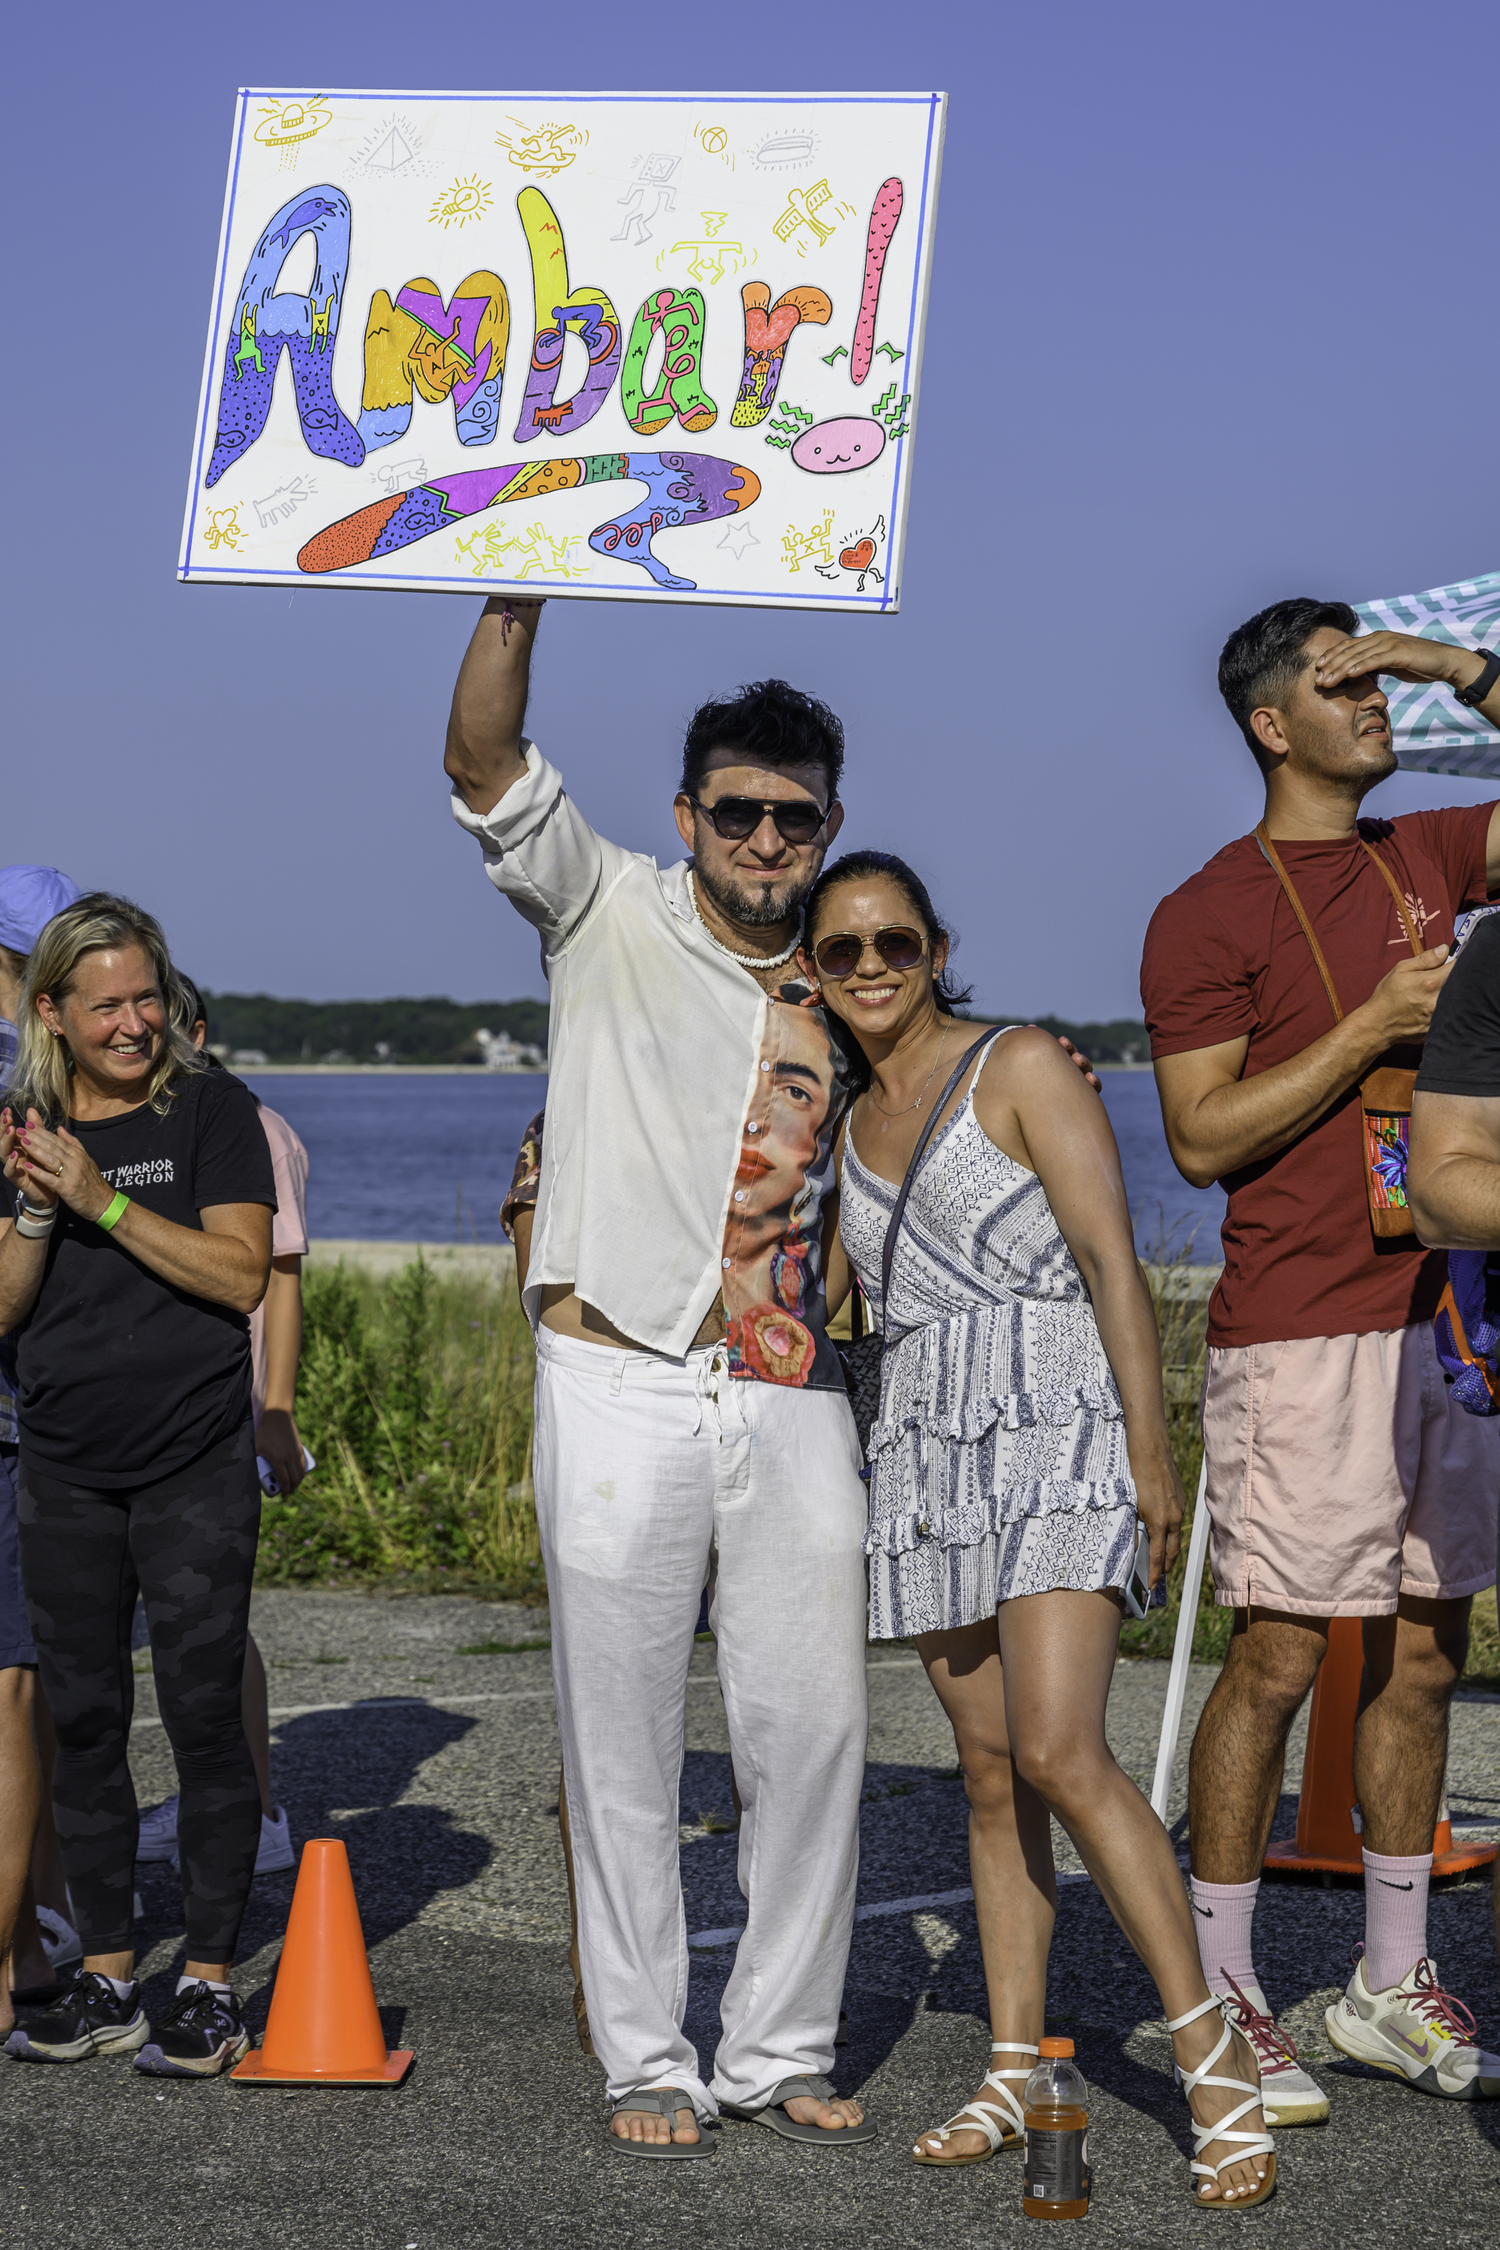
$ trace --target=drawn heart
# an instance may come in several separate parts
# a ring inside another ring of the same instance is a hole
[[[801,313],[796,304],[780,304],[769,317],[758,308],[746,306],[744,314],[746,348],[752,353],[762,354],[782,348],[801,320]]]
[[[867,569],[874,559],[877,551],[875,541],[865,536],[855,546],[841,550],[840,563],[846,569],[857,572]]]

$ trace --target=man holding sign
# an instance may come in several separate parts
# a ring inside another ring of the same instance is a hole
[[[828,2085],[852,1920],[865,1737],[865,1499],[855,1427],[825,1323],[824,1247],[835,1184],[832,1143],[846,1095],[845,1059],[792,964],[805,896],[840,825],[841,727],[824,705],[774,680],[699,711],[689,731],[675,819],[693,858],[666,870],[595,835],[522,727],[539,601],[488,601],[455,686],[445,759],[456,818],[481,843],[487,875],[541,933],[553,1001],[547,1127],[525,1299],[536,1330],[538,1366],[534,1483],[551,1599],[554,1669],[576,1878],[582,1976],[594,2046],[606,2069],[614,2146],[633,2156],[710,2157],[716,2142],[700,2130],[721,2106],[824,2148],[872,2138],[876,2127]],[[749,1916],[726,1993],[712,2091],[682,2030],[688,1958],[677,1844],[688,1669],[705,1578],[743,1817],[738,1860]]]

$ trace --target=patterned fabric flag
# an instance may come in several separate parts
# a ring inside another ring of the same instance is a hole
[[[1457,703],[1444,683],[1408,684],[1388,678],[1383,682],[1389,697],[1394,743],[1401,768],[1480,778],[1500,778],[1500,732],[1477,713]],[[1413,595],[1372,600],[1355,606],[1365,631],[1387,630],[1426,637],[1489,653],[1500,645],[1500,571]]]

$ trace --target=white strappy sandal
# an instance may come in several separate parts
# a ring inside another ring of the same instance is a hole
[[[1019,2147],[1024,2144],[1024,2109],[1005,2081],[1028,2079],[1033,2064],[1022,2067],[989,2070],[983,2084],[994,2093],[995,2100],[987,2100],[982,2093],[937,2129],[923,2136],[912,2151],[915,2162],[949,2168],[986,2161],[1001,2149]],[[953,2135],[966,2130],[983,2132],[989,2144],[985,2150],[976,2154],[947,2156],[926,2153],[933,2142],[945,2147]],[[1037,2059],[1039,2047],[1027,2043],[994,2041],[990,2052],[1014,2052]]]
[[[1184,2072],[1178,2065],[1176,2075],[1186,2097],[1203,2084],[1242,2094],[1247,2098],[1214,2123],[1200,2126],[1190,2112],[1195,2147],[1190,2169],[1191,2176],[1216,2179],[1225,2167],[1262,2154],[1270,2158],[1263,2178],[1255,2189],[1230,2190],[1206,2201],[1194,2186],[1193,2199],[1200,2208],[1246,2210],[1266,2201],[1275,2190],[1277,2170],[1275,2146],[1268,2133],[1232,2130],[1239,2121],[1262,2103],[1261,2086],[1213,2074],[1213,2067],[1233,2045],[1233,2028],[1226,2019],[1220,2039],[1202,2065]],[[1166,2024],[1169,2033],[1179,2030],[1211,2012],[1223,2013],[1223,2000],[1214,1994],[1207,2001]],[[1216,2141],[1240,2145],[1214,2165],[1199,2161],[1206,2147]]]

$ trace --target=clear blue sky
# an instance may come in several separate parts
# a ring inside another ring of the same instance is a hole
[[[596,822],[632,847],[675,856],[669,810],[684,719],[708,692],[777,671],[829,698],[849,730],[846,840],[904,850],[963,933],[959,960],[990,1007],[1086,1016],[1136,1011],[1140,939],[1154,902],[1257,816],[1255,773],[1213,687],[1218,647],[1245,614],[1289,592],[1368,598],[1500,568],[1491,401],[1500,300],[1490,262],[1500,18],[1490,5],[1262,0],[1057,7],[856,4],[696,11],[690,41],[667,15],[582,0],[554,13],[396,5],[100,6],[28,8],[11,32],[9,120],[8,742],[0,860],[42,860],[136,895],[161,915],[181,963],[209,986],[318,997],[438,992],[499,999],[544,990],[534,942],[481,878],[477,852],[449,821],[439,757],[451,679],[478,605],[466,597],[179,587],[174,569],[236,87],[947,89],[951,100],[901,614],[896,619],[553,605],[529,724]],[[1388,810],[1480,800],[1481,785],[1402,775],[1373,802]],[[579,728],[580,683],[598,720]]]

